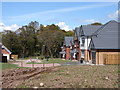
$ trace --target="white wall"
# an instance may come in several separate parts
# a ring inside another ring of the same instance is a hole
[[[80,49],[88,49],[89,43],[90,45],[91,38],[88,38],[88,41],[86,36],[85,38],[85,42],[84,47],[82,46],[81,45]],[[80,37],[80,44],[82,44],[82,37]]]
[[[10,55],[8,54],[3,54],[3,56],[7,56],[7,60],[11,59],[10,58]]]

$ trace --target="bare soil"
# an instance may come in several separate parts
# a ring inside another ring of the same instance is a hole
[[[41,88],[118,88],[118,80],[118,65],[109,65],[101,66],[93,65],[95,66],[87,65],[75,65],[73,66],[68,66],[58,67],[40,68],[22,68],[18,69],[4,70],[2,72],[2,87],[5,88],[31,88],[36,87]],[[41,87],[40,84],[41,83],[45,84]]]

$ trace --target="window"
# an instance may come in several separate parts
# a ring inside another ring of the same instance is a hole
[[[81,52],[81,57],[84,58],[85,52],[83,49]]]
[[[82,43],[85,43],[85,38],[82,38]]]
[[[76,41],[75,43],[75,48],[76,46]]]
[[[82,42],[81,46],[84,46],[85,40],[84,36],[82,39]]]

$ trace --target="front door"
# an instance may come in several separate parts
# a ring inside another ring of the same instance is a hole
[[[71,60],[73,60],[73,53],[71,53]]]
[[[7,63],[7,56],[2,56],[2,61],[3,63]]]
[[[96,56],[96,52],[94,51],[91,52],[92,58],[92,64],[95,64]]]

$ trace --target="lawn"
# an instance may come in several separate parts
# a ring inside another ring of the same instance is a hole
[[[16,68],[19,66],[14,64],[9,64],[10,66],[9,65],[8,67],[8,63],[0,63],[0,67],[1,65],[0,69],[5,69]],[[11,68],[9,68],[9,67],[10,67]]]
[[[72,60],[68,60],[56,59],[49,59],[48,61],[46,60],[40,60],[43,62],[40,63],[36,62],[33,63],[35,64],[44,64],[42,63],[47,64],[49,64],[55,62],[53,63],[57,63],[61,64],[61,62],[65,63],[66,62],[74,62]],[[34,62],[29,62],[26,64],[31,64]]]
[[[8,67],[8,63],[0,63],[0,69],[4,70],[7,69],[20,68],[30,68],[28,67],[18,67],[18,65],[13,64],[9,64],[9,65]]]
[[[31,58],[29,57],[25,57],[27,58],[19,58],[16,60],[27,60]],[[36,57],[32,57],[32,59],[36,59]]]

